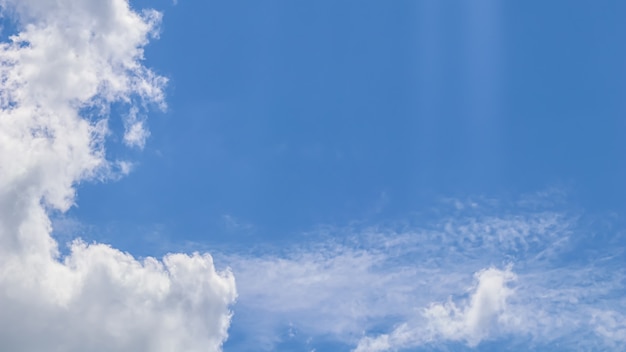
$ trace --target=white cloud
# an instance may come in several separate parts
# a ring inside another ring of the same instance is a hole
[[[479,348],[484,341],[549,349],[551,345],[574,350],[579,345],[591,350],[623,347],[624,303],[622,296],[626,273],[619,265],[619,256],[609,253],[577,252],[588,231],[575,216],[550,206],[546,209],[533,204],[531,208],[515,205],[505,208],[501,204],[485,205],[478,202],[476,206],[450,210],[421,225],[400,224],[393,226],[330,228],[320,230],[318,235],[308,234],[311,242],[279,251],[253,255],[232,255],[222,259],[230,263],[237,278],[239,295],[233,331],[249,336],[249,344],[269,350],[285,339],[332,339],[360,351],[391,351],[416,348],[445,349],[451,344],[464,344],[471,348]],[[606,307],[614,307],[615,313],[602,315]],[[285,332],[295,330],[298,334],[293,338]]]
[[[437,303],[430,306],[423,312],[428,321],[429,328],[434,333],[450,340],[465,340],[471,346],[476,346],[484,337],[488,336],[493,327],[504,312],[506,305],[506,299],[513,293],[507,284],[516,277],[510,270],[500,270],[493,268],[489,268],[476,273],[477,285],[471,290],[473,291],[469,300],[464,306],[458,307],[453,301],[443,304]]]
[[[71,252],[62,263],[46,258],[30,256],[13,256],[2,261],[0,302],[4,308],[0,320],[2,345],[6,350],[17,351],[47,350],[52,351],[219,351],[231,319],[227,306],[234,298],[232,274],[215,272],[211,256],[173,254],[165,257],[162,262],[149,258],[139,261],[129,255],[104,245],[76,242],[72,245]]]
[[[210,255],[169,254],[161,261],[150,258],[140,260],[106,245],[74,241],[67,256],[60,256],[57,242],[52,238],[49,211],[65,211],[74,204],[75,184],[84,180],[117,177],[130,171],[130,164],[123,161],[107,161],[103,143],[108,134],[107,121],[110,103],[123,103],[136,113],[133,107],[154,104],[164,106],[162,91],[165,80],[142,65],[143,48],[157,32],[161,15],[154,11],[134,12],[126,0],[2,0],[0,4],[3,15],[13,17],[17,23],[17,33],[0,46],[0,215],[0,344],[2,351],[25,351],[219,351],[226,337],[231,315],[229,308],[236,296],[234,278],[229,271],[216,272]],[[127,121],[125,140],[127,144],[142,147],[147,136],[141,119]]]
[[[622,344],[622,345],[626,344],[626,315],[623,314],[623,305],[622,308],[622,313],[614,310],[605,310],[594,312],[591,323],[596,333],[617,345]]]
[[[364,352],[387,351],[392,349],[425,344],[440,340],[465,341],[469,347],[475,347],[485,338],[492,334],[498,324],[502,324],[506,306],[506,300],[513,292],[506,284],[515,279],[515,275],[509,269],[501,270],[494,268],[488,268],[475,273],[476,282],[472,289],[470,298],[459,306],[451,300],[445,303],[433,303],[423,310],[422,314],[424,319],[414,326],[405,323],[396,328],[389,334],[380,335],[375,338],[367,337],[360,340],[355,352]]]
[[[374,269],[384,258],[378,254],[338,247],[336,248],[318,248],[310,252],[306,251],[295,252],[286,257],[271,257],[229,258],[238,281],[240,299],[237,305],[238,318],[244,320],[243,324],[262,340],[262,344],[269,348],[275,340],[274,334],[281,323],[292,322],[298,330],[313,334],[332,334],[336,336],[358,336],[371,318],[383,318],[395,309],[402,309],[403,288],[396,285],[414,274],[398,272],[391,277]],[[392,305],[395,296],[400,300]],[[264,316],[263,320],[256,320],[260,316]]]
[[[129,113],[124,120],[124,128],[125,130],[123,139],[125,144],[130,147],[136,147],[140,149],[144,148],[146,141],[150,134],[145,125],[145,118],[140,117],[137,107],[133,107]]]

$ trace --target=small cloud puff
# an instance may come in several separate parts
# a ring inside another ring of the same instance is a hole
[[[150,132],[146,129],[145,124],[145,119],[140,117],[137,107],[136,109],[134,106],[124,120],[124,135],[123,139],[125,144],[130,147],[136,147],[140,149],[144,148],[146,141],[150,134]]]

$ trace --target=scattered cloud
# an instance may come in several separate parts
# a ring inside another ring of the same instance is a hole
[[[603,349],[624,345],[624,286],[626,271],[619,266],[619,256],[594,252],[579,253],[580,242],[591,232],[577,215],[550,203],[543,207],[526,199],[521,202],[505,206],[502,202],[473,200],[470,207],[458,207],[459,202],[450,202],[449,210],[427,222],[416,225],[403,224],[367,227],[328,228],[307,243],[280,250],[251,255],[234,254],[222,259],[230,264],[238,280],[239,295],[233,331],[248,336],[251,345],[263,346],[269,351],[284,339],[287,329],[296,329],[302,338],[333,339],[360,352],[447,348],[460,343],[469,348],[478,348],[484,342],[544,347],[557,346],[569,348]],[[615,242],[618,233],[607,237]]]
[[[231,316],[230,307],[236,296],[234,277],[228,270],[217,271],[209,254],[168,254],[161,261],[151,258],[139,259],[103,244],[72,241],[67,254],[62,255],[52,234],[53,227],[74,226],[51,221],[50,214],[62,214],[74,204],[76,184],[82,181],[117,178],[131,171],[131,164],[125,161],[108,161],[104,146],[107,136],[110,105],[120,104],[129,108],[124,141],[131,146],[142,147],[148,135],[138,107],[152,106],[164,107],[162,88],[167,81],[143,66],[143,47],[157,35],[161,14],[151,10],[136,12],[123,0],[1,0],[1,14],[15,20],[17,32],[0,45],[0,215],[0,349],[14,352],[44,350],[51,351],[219,351],[226,337]]]
[[[136,107],[132,107],[130,112],[124,120],[124,128],[125,130],[123,139],[125,144],[130,147],[136,147],[140,149],[144,148],[146,141],[149,136],[149,132],[145,126],[145,118],[140,118],[138,110]]]
[[[501,319],[506,307],[506,300],[513,292],[507,287],[507,283],[515,279],[515,275],[509,270],[500,270],[495,268],[483,269],[475,274],[477,282],[468,301],[461,308],[453,302],[448,302],[444,304],[436,303],[425,309],[424,314],[429,324],[429,328],[436,334],[451,340],[465,340],[471,346],[475,346],[492,331],[494,325]]]
[[[592,318],[591,323],[594,328],[596,333],[609,341],[613,342],[613,345],[619,345],[623,346],[626,342],[626,316],[622,313],[614,310],[601,310],[603,311],[598,311],[592,314]],[[624,307],[622,304],[621,308],[623,313]]]

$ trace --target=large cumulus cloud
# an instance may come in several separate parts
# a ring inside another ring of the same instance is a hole
[[[229,309],[236,295],[232,273],[216,271],[210,255],[170,254],[160,261],[152,258],[140,260],[109,246],[74,241],[67,256],[60,255],[57,242],[51,237],[50,211],[65,211],[73,205],[76,184],[82,180],[111,178],[128,170],[127,162],[106,159],[104,140],[110,132],[107,126],[110,104],[119,103],[130,109],[124,122],[126,132],[123,140],[130,146],[143,146],[147,133],[141,111],[147,105],[164,106],[162,89],[166,81],[142,65],[143,48],[156,33],[161,14],[155,11],[136,12],[125,0],[0,0],[1,15],[14,19],[17,32],[0,46],[0,349],[10,351],[218,351],[226,337],[231,315]]]

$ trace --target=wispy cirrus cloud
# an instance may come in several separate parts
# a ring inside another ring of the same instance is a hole
[[[582,221],[579,213],[573,213],[561,202],[543,202],[538,198],[529,203],[528,199],[508,204],[494,200],[458,202],[436,207],[435,214],[420,223],[338,228],[327,228],[305,245],[294,246],[287,250],[254,255],[231,255],[226,258],[238,279],[239,298],[234,329],[269,348],[290,338],[286,330],[298,331],[302,339],[331,339],[359,352],[445,348],[459,343],[467,347],[480,349],[484,341],[507,347],[521,345],[548,348],[556,345],[567,348],[604,349],[623,345],[625,271],[619,265],[619,255],[625,246],[613,246],[615,253],[579,252],[581,243],[600,229],[589,226]],[[603,237],[614,241],[622,235],[618,232]]]
[[[106,245],[73,240],[67,255],[62,256],[52,234],[50,212],[64,212],[74,204],[75,185],[81,181],[117,178],[131,171],[128,161],[107,159],[104,144],[109,133],[108,124],[110,105],[121,104],[131,111],[125,121],[126,131],[124,139],[127,145],[142,147],[148,135],[138,111],[146,105],[164,106],[163,87],[167,81],[143,65],[143,48],[158,32],[161,14],[151,10],[137,12],[124,0],[1,0],[1,14],[15,20],[17,31],[5,42],[0,43],[0,308],[0,349],[8,351],[219,351],[226,337],[231,315],[229,307],[236,297],[234,278],[229,271],[216,271],[209,254],[169,254],[160,261],[152,258],[139,259]]]

